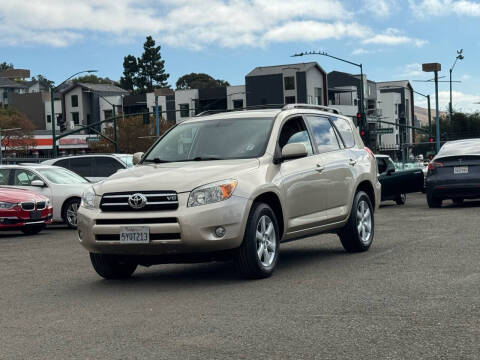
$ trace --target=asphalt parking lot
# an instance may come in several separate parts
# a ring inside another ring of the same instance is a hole
[[[165,265],[139,269],[131,280],[123,281],[105,281],[98,277],[91,267],[88,255],[76,242],[74,232],[61,227],[50,228],[36,236],[30,237],[12,233],[0,233],[0,359],[11,359],[311,359],[469,359],[480,358],[480,241],[479,228],[480,202],[469,202],[458,208],[447,201],[443,209],[428,209],[424,195],[417,194],[408,196],[405,207],[387,203],[376,213],[376,236],[370,252],[360,254],[345,254],[336,235],[326,235],[282,245],[281,260],[273,278],[257,281],[239,279],[230,263],[183,265]]]

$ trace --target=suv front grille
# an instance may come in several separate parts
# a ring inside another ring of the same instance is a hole
[[[100,204],[100,209],[105,212],[120,211],[151,211],[172,210],[176,210],[178,207],[178,199],[176,191],[140,191],[138,192],[130,192],[108,193],[103,195]],[[129,203],[129,197],[135,194],[140,194],[146,197],[146,205],[139,209],[134,209]]]

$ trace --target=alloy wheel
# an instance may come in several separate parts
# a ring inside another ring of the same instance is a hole
[[[256,227],[256,232],[257,254],[259,260],[261,264],[265,267],[269,267],[273,262],[275,258],[276,246],[276,235],[274,225],[271,218],[267,215],[263,215],[259,220]]]
[[[77,226],[77,213],[79,205],[79,203],[77,202],[72,202],[68,207],[66,211],[67,219],[68,223],[72,226]]]
[[[369,207],[366,201],[362,199],[359,202],[357,208],[357,228],[358,234],[363,244],[369,244],[372,232],[372,215]]]

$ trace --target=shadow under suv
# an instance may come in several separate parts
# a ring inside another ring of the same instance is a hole
[[[233,259],[240,273],[249,278],[262,278],[271,275],[279,259],[280,243],[326,232],[337,232],[346,252],[368,251],[374,236],[374,210],[379,206],[381,185],[378,181],[375,158],[364,145],[352,120],[326,107],[292,104],[279,109],[239,111],[196,117],[178,124],[161,137],[145,154],[134,154],[136,166],[113,175],[109,179],[93,185],[84,193],[78,215],[78,237],[81,244],[89,251],[93,267],[104,279],[130,277],[138,265],[149,266],[153,264],[195,262]]]

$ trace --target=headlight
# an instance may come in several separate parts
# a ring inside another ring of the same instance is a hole
[[[86,208],[93,209],[95,206],[95,198],[96,194],[93,188],[91,186],[84,190],[84,191],[82,195],[81,203],[81,207],[82,206]]]
[[[237,185],[237,180],[229,179],[225,180],[208,184],[195,189],[191,192],[189,197],[187,206],[190,207],[208,204],[217,202],[225,200],[231,197]]]
[[[1,202],[0,203],[0,209],[10,209],[16,206],[17,204],[17,203]]]

